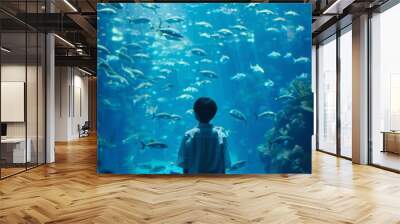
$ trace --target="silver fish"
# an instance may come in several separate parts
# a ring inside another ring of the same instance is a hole
[[[256,116],[258,118],[256,119],[263,118],[275,118],[276,116],[275,112],[269,111],[265,111],[260,113]]]
[[[246,162],[247,161],[241,160],[239,161],[238,161],[231,165],[230,170],[230,171],[234,171],[239,169],[245,166]]]
[[[148,148],[159,149],[163,149],[168,148],[168,145],[164,143],[159,142],[155,142],[145,143],[142,141],[139,143],[141,144],[141,148],[144,149],[147,147]]]
[[[191,52],[190,50],[191,54],[193,54],[199,56],[206,56],[207,54],[205,50],[198,48],[193,48],[192,50],[191,48]]]
[[[240,111],[236,109],[231,109],[233,110],[229,110],[231,111],[229,112],[231,116],[239,120],[243,121],[247,121],[247,119],[245,115]]]
[[[203,70],[198,73],[203,74],[201,75],[205,76],[209,78],[214,78],[212,79],[218,78],[218,75],[214,72],[210,70]]]

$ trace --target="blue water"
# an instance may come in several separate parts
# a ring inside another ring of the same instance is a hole
[[[103,173],[161,174],[182,173],[181,169],[175,164],[181,139],[185,132],[198,124],[190,110],[195,100],[201,96],[211,97],[217,102],[218,111],[212,123],[225,129],[229,135],[228,140],[232,163],[245,160],[245,165],[235,170],[228,170],[227,173],[309,173],[311,169],[312,104],[311,83],[311,6],[307,4],[265,4],[223,3],[194,4],[174,3],[140,4],[136,3],[108,3],[98,5],[98,156],[98,172]],[[142,148],[140,142],[148,143],[155,141],[168,145],[165,149]],[[180,119],[159,119],[152,116],[161,112],[178,115]],[[229,114],[234,108],[246,116],[246,121],[240,120]],[[271,110],[275,116],[257,118],[258,113]],[[210,78],[200,73],[205,70],[212,71],[218,78]]]

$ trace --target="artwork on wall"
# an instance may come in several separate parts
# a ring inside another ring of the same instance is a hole
[[[311,138],[313,131],[313,98],[311,87],[311,4],[234,3],[98,3],[98,172],[120,174],[264,174],[273,173],[311,173]]]

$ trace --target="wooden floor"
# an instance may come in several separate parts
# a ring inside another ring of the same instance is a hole
[[[94,137],[68,144],[57,144],[56,163],[38,168],[0,181],[0,223],[174,223],[334,223],[400,223],[400,175],[372,167],[353,165],[348,161],[318,152],[313,153],[313,174],[285,176],[275,175],[262,176],[248,175],[212,177],[144,176],[130,176],[96,175],[96,145]]]

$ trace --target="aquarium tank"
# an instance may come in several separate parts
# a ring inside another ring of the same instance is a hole
[[[311,173],[311,138],[313,131],[313,97],[311,86],[311,4],[235,3],[98,3],[98,9],[97,61],[98,109],[98,158],[97,171],[101,173],[124,174],[182,174],[196,166],[215,163],[221,165],[225,174]],[[194,103],[201,97],[213,100],[218,110],[209,124],[198,124],[199,110],[194,111]],[[197,158],[197,164],[191,164],[188,153]],[[208,173],[204,167],[197,173]]]

